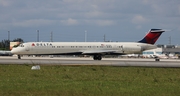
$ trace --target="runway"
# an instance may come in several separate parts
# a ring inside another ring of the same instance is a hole
[[[153,59],[147,59],[137,58],[139,59],[133,58],[104,58],[100,61],[95,61],[91,58],[77,58],[73,57],[69,58],[61,57],[62,58],[58,57],[51,58],[49,57],[22,57],[22,59],[17,59],[17,57],[10,57],[6,56],[8,57],[0,57],[0,64],[24,64],[41,65],[92,65],[109,66],[117,66],[121,67],[125,66],[129,67],[130,66],[150,67],[180,67],[180,59],[161,59],[160,61],[156,61]]]

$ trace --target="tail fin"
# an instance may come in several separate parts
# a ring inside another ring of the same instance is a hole
[[[141,40],[137,42],[140,42],[141,43],[154,44],[163,32],[166,32],[164,30],[160,29],[152,29],[147,33],[149,34],[145,34],[147,35]]]

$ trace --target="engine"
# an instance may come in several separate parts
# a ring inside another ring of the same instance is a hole
[[[142,51],[142,50],[141,46],[135,45],[136,46],[130,45],[124,45],[126,46],[122,46],[122,51],[125,53],[141,53]]]

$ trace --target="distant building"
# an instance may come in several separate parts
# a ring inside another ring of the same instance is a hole
[[[160,48],[162,48],[162,53],[167,54],[180,54],[180,46],[172,45],[156,45]]]

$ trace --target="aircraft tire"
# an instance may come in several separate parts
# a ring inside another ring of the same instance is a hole
[[[93,59],[96,60],[97,60],[97,55],[94,55]]]
[[[98,58],[98,60],[102,60],[102,56],[98,56],[97,60]]]
[[[21,57],[22,56],[18,55],[18,59],[21,59]]]
[[[102,56],[100,55],[94,55],[93,59],[96,60],[101,60],[102,58]]]

